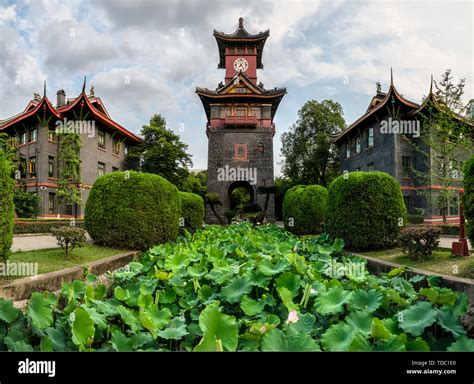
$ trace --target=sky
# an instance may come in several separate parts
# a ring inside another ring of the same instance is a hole
[[[92,85],[113,119],[134,133],[139,133],[142,125],[147,124],[153,114],[160,113],[166,118],[169,128],[177,132],[189,147],[195,169],[207,169],[207,138],[205,133],[206,117],[201,103],[195,92],[197,86],[214,89],[224,77],[224,70],[217,69],[218,52],[213,30],[231,33],[238,27],[238,17],[243,17],[246,30],[253,34],[270,28],[270,36],[263,51],[264,70],[258,70],[258,81],[262,81],[266,88],[286,87],[288,93],[283,99],[275,118],[274,157],[276,176],[281,172],[281,136],[297,119],[298,110],[309,100],[333,99],[341,104],[347,125],[364,113],[376,89],[376,82],[381,81],[383,91],[387,91],[390,81],[390,68],[393,68],[395,86],[404,97],[417,103],[428,93],[431,73],[438,80],[446,68],[452,69],[455,80],[466,78],[464,101],[473,98],[473,23],[474,9],[472,1],[328,1],[241,1],[81,0],[0,0],[0,120],[23,111],[34,92],[43,94],[43,81],[47,80],[47,96],[55,105],[57,89],[64,89],[68,97],[76,97],[82,89],[83,76],[87,76],[87,90]]]

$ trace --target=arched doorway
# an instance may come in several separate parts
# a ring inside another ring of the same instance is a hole
[[[247,181],[236,181],[229,185],[228,192],[228,197],[230,204],[230,209],[236,211],[240,211],[246,206],[251,205],[255,203],[255,196],[254,189],[251,184]]]

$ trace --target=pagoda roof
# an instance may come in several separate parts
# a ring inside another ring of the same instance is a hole
[[[46,111],[47,110],[53,115],[60,119],[62,118],[61,114],[53,107],[48,98],[44,95],[41,99],[37,99],[36,94],[34,99],[30,100],[24,111],[11,117],[4,120],[0,120],[0,130],[3,130],[28,118],[35,115],[37,113],[42,109]]]
[[[142,139],[125,128],[113,120],[112,120],[101,99],[92,94],[87,96],[83,86],[83,90],[77,98],[68,99],[66,105],[58,108],[53,107],[49,99],[44,95],[41,99],[37,93],[34,98],[29,101],[24,111],[17,114],[4,120],[0,120],[0,131],[20,122],[34,115],[39,112],[41,108],[47,110],[59,119],[63,119],[66,114],[77,106],[83,107],[86,106],[95,118],[103,124],[122,133],[130,139],[136,142],[142,142]]]
[[[217,68],[225,68],[225,49],[228,44],[254,44],[257,48],[257,69],[263,69],[263,65],[261,59],[264,45],[270,33],[269,30],[255,34],[251,34],[244,28],[242,16],[239,20],[239,26],[233,33],[229,34],[214,30],[213,35],[216,39],[219,51],[220,60]]]
[[[393,80],[393,76],[392,74],[390,88],[386,94],[380,93],[373,98],[371,103],[365,114],[360,117],[346,128],[343,132],[339,133],[333,140],[334,142],[338,142],[348,134],[358,127],[362,124],[366,122],[385,106],[386,106],[389,101],[393,100],[397,100],[401,104],[405,106],[410,109],[414,110],[418,109],[420,105],[405,98],[399,93],[394,85]]]
[[[273,118],[281,100],[286,93],[286,88],[265,89],[262,85],[255,84],[243,71],[234,76],[230,81],[214,90],[197,87],[196,92],[200,97],[205,109],[208,120],[210,119],[210,103],[237,101],[257,100],[261,102],[266,99],[272,106],[272,118]],[[248,91],[244,93],[238,93],[234,91],[237,86],[242,87],[242,84]]]

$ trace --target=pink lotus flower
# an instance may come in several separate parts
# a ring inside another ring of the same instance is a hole
[[[296,311],[294,310],[293,310],[289,313],[287,321],[289,323],[296,323],[299,319],[299,318]]]

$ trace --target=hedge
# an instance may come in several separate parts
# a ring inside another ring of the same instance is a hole
[[[96,243],[112,247],[141,250],[149,249],[153,245],[176,239],[179,231],[180,203],[177,188],[165,179],[158,175],[129,171],[125,172],[116,172],[102,176],[96,180],[87,200],[85,210],[85,218],[86,228],[92,238]]]
[[[70,226],[70,219],[59,221],[47,220],[43,220],[27,221],[23,220],[16,220],[13,227],[14,234],[27,234],[50,233],[52,229],[56,229],[62,226]],[[74,226],[85,229],[85,224],[84,220],[75,219]]]
[[[181,208],[181,220],[183,221],[181,225],[185,228],[193,231],[199,228],[203,225],[204,220],[205,210],[204,201],[202,197],[196,194],[188,192],[184,192],[180,191],[179,193]]]
[[[474,242],[474,156],[473,156],[465,162],[463,170],[464,176],[463,182],[464,184],[464,194],[463,196],[464,212],[466,220],[466,235],[470,240],[472,245]]]
[[[381,249],[390,247],[395,245],[401,228],[407,223],[407,214],[399,184],[392,176],[382,172],[352,172],[337,178],[330,184],[327,208],[326,229],[330,236],[334,238],[342,238],[349,249],[356,250]]]
[[[283,217],[285,229],[298,235],[320,233],[322,231],[328,196],[328,191],[323,187],[319,185],[299,185],[291,188],[286,192],[283,202]]]
[[[11,163],[7,159],[0,148],[0,258],[4,260],[8,259],[10,254],[13,238],[14,208],[13,196],[14,192],[14,182],[12,175]]]

